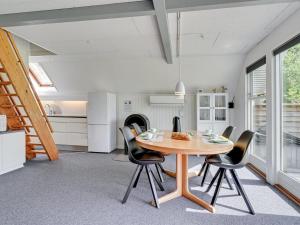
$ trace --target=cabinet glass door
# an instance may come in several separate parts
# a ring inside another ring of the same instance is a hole
[[[211,96],[209,95],[200,95],[199,98],[199,104],[200,108],[203,107],[210,107],[211,105]]]
[[[226,109],[217,109],[216,107],[214,115],[215,117],[215,121],[226,121]]]
[[[226,108],[226,96],[224,95],[215,95],[214,98],[214,106],[217,108]]]
[[[211,121],[211,95],[200,95],[199,98],[199,120],[202,121]]]
[[[214,120],[217,121],[226,121],[227,119],[226,98],[226,96],[224,95],[214,95]]]
[[[211,110],[208,108],[209,109],[201,108],[199,110],[199,120],[204,121],[210,121],[211,119]]]

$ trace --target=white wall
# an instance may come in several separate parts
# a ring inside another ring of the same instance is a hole
[[[152,126],[161,129],[172,129],[172,119],[175,115],[179,115],[179,106],[149,106],[149,93],[160,94],[173,94],[176,83],[178,80],[178,65],[176,59],[173,65],[168,65],[162,58],[130,59],[125,60],[117,59],[105,59],[89,57],[85,59],[74,57],[65,57],[57,56],[45,58],[43,56],[42,65],[51,78],[58,90],[57,96],[52,96],[42,97],[46,100],[56,99],[63,100],[63,96],[68,99],[72,96],[78,96],[72,100],[84,100],[87,93],[91,91],[101,91],[105,90],[117,93],[118,99],[118,127],[122,127],[125,119],[130,113],[143,113],[149,117]],[[182,59],[182,79],[186,86],[187,92],[186,103],[183,109],[183,115],[182,122],[183,128],[189,130],[196,130],[196,123],[195,94],[197,89],[206,89],[224,86],[228,87],[229,98],[232,99],[232,94],[236,87],[244,59],[244,55],[206,55],[208,56],[188,57]],[[132,112],[124,112],[123,104],[125,99],[133,101]],[[123,149],[123,141],[118,131],[118,147]],[[234,113],[231,109],[229,116],[230,121]],[[34,57],[35,61],[40,58]]]
[[[54,110],[54,113],[57,114],[72,116],[86,116],[87,101],[56,101],[58,100],[47,101],[43,100],[42,103],[45,109],[47,114],[50,114],[49,109],[49,107],[45,107],[47,103],[49,106],[50,104],[51,109]]]
[[[15,35],[13,37],[15,41],[16,45],[21,56],[25,65],[28,66],[29,66],[30,47],[30,46],[29,42]]]
[[[184,130],[196,130],[196,100],[195,95],[187,95],[185,98],[185,102],[184,106],[172,106],[168,105],[164,106],[160,105],[149,105],[149,94],[132,94],[120,93],[117,97],[117,109],[118,116],[117,127],[122,127],[127,116],[134,113],[140,113],[144,114],[149,118],[151,127],[154,128],[172,130],[172,120],[174,116],[181,116],[181,125]],[[123,148],[123,139],[119,131],[117,133],[117,144],[118,148]],[[129,100],[132,102],[132,110],[127,112],[124,108],[124,101]]]
[[[276,48],[295,36],[300,33],[300,10],[299,10],[290,17],[278,27],[247,54],[241,73],[235,94],[236,98],[235,106],[235,110],[234,125],[238,128],[236,133],[239,133],[245,129],[246,114],[245,110],[246,90],[246,67],[250,65],[254,62],[266,55],[267,57],[267,76],[268,80],[267,82],[267,86],[270,86],[270,79],[272,75],[272,71],[274,64],[273,60],[274,60],[272,52]],[[267,87],[269,91],[271,89]]]
[[[90,91],[104,90],[121,93],[172,93],[178,80],[179,72],[177,61],[175,59],[174,64],[168,64],[161,58],[125,59],[109,59],[90,57],[84,58],[61,56],[52,56],[50,57],[32,57],[31,60],[42,61],[41,64],[52,80],[58,91],[58,95],[74,94],[79,93],[86,93]],[[182,59],[182,79],[186,86],[187,92],[193,93],[200,88],[212,88],[219,87],[223,85],[229,88],[229,93],[236,89],[236,80],[239,76],[244,59],[244,55],[217,55],[213,56],[207,55],[208,56],[190,57],[186,57]]]

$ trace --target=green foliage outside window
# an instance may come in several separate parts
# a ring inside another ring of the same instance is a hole
[[[284,103],[300,103],[300,44],[297,45],[287,50],[283,57],[283,64],[282,68],[283,76],[283,97]]]

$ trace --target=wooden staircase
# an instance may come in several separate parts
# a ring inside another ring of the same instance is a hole
[[[27,159],[32,159],[38,154],[46,154],[50,160],[54,160],[58,159],[58,151],[52,136],[52,128],[49,122],[46,114],[38,96],[30,80],[28,71],[21,58],[12,36],[9,32],[0,28],[0,114],[4,114],[7,115],[8,127],[11,130],[24,130],[26,134],[26,155]]]

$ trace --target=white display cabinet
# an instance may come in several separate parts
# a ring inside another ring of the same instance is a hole
[[[207,130],[213,130],[214,133],[221,134],[224,130],[229,124],[228,115],[228,93],[198,93],[197,96],[197,131],[203,132]]]

